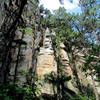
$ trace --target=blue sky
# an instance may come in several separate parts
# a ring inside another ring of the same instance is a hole
[[[79,0],[73,0],[73,3],[69,2],[69,0],[64,0],[64,4],[62,6],[59,1],[60,0],[40,0],[40,4],[43,4],[44,7],[49,9],[51,11],[58,9],[60,7],[65,7],[67,11],[67,12],[76,13],[80,13],[81,11],[81,10],[78,4],[79,4]]]

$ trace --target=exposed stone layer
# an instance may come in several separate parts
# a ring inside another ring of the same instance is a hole
[[[45,33],[43,43],[43,47],[40,47],[40,50],[37,61],[37,70],[36,71],[38,78],[42,79],[44,82],[44,75],[49,74],[52,72],[58,73],[57,72],[57,68],[56,63],[54,57],[54,52],[52,48],[51,35],[49,32],[48,28]],[[54,94],[53,87],[53,85],[45,82],[43,85],[44,86],[40,86],[42,93],[53,94]]]
[[[56,69],[54,57],[53,55],[40,55],[39,54],[38,59],[37,72],[38,76],[42,76],[46,74],[53,72],[51,71],[57,72],[57,67]]]

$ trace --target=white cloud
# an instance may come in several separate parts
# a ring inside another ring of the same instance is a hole
[[[59,0],[41,0],[40,3],[41,4],[43,4],[45,8],[47,8],[52,11],[53,10],[55,10],[59,8],[60,7],[64,7],[69,10],[75,9],[80,7],[78,5],[79,1],[80,0],[74,0],[73,3],[69,2],[68,0],[64,0],[64,5],[61,5],[59,2]]]
[[[58,9],[61,5],[59,2],[59,0],[42,0],[39,2],[45,6],[43,7],[50,9],[48,10],[53,10]]]

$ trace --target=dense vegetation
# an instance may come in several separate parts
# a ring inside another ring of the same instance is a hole
[[[42,6],[43,5],[39,6],[39,0],[6,0],[4,1],[2,0],[0,5],[1,9],[0,14],[0,22],[1,20],[0,29],[0,100],[99,100],[100,98],[100,93],[98,93],[97,88],[99,87],[100,81],[100,2],[97,0],[80,0],[80,6],[82,10],[83,11],[79,14],[74,14],[68,13],[64,7],[60,7],[57,11],[56,9],[52,14],[48,9],[46,9]],[[36,66],[37,56],[40,48],[44,33],[47,28],[55,35],[52,35],[52,44],[54,52],[54,54],[57,64],[57,73],[56,75],[51,73],[52,74],[45,75],[46,79],[46,81],[50,82],[55,86],[57,87],[57,91],[58,92],[53,95],[51,95],[41,94],[41,90],[38,87],[36,83],[40,81],[36,76]],[[22,49],[27,47],[27,43],[24,39],[24,37],[30,35],[32,38],[33,44],[31,48],[32,48],[32,62],[31,66],[27,71],[20,73],[19,72],[20,69],[19,66],[23,66],[19,62],[23,63],[22,59],[25,59],[21,53]],[[72,77],[67,75],[64,71],[64,67],[62,63],[60,51],[62,49],[61,44],[62,43],[63,43],[65,47],[63,49],[67,52],[69,60],[68,63],[71,68],[73,73],[75,86],[76,86],[78,90],[78,94],[68,88],[66,85],[72,78]],[[80,78],[80,76],[78,73],[78,67],[77,63],[82,63],[81,70],[85,75],[86,77],[90,77],[92,80],[92,86],[89,86],[85,87],[84,84]],[[23,84],[23,78],[27,79],[26,80]],[[19,76],[23,77],[21,82],[20,79],[21,79]],[[64,1],[60,0],[58,0],[62,3]],[[97,82],[98,86],[96,84]],[[16,59],[15,57],[16,54]],[[12,69],[13,66],[13,71]]]

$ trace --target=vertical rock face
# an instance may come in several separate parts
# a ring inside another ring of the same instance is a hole
[[[70,64],[69,58],[70,59],[67,52],[64,50],[65,47],[63,43],[61,43],[60,46],[62,49],[60,51],[61,58],[63,67],[65,68],[63,69],[65,73],[69,76],[71,76],[71,81],[70,79],[67,83],[67,87],[77,93],[79,92],[77,85],[77,82],[74,82],[77,80],[73,79],[76,77],[74,73],[73,72],[72,66]],[[76,69],[79,80],[82,87],[87,87],[89,83],[88,79],[86,77],[84,71],[83,73],[81,67],[82,69],[82,62],[79,61],[81,60],[78,60],[75,65],[76,67]],[[80,56],[83,56],[83,54],[80,54]]]
[[[53,55],[49,55],[43,54],[45,55],[39,55],[38,58],[37,71],[37,75],[39,76],[43,76],[43,75],[51,73],[52,71],[57,72],[57,67],[56,69],[54,57]]]
[[[13,57],[13,61],[11,65],[10,75],[13,77],[10,77],[13,81],[14,77],[13,76],[15,75],[15,71],[16,63],[17,65],[17,76],[16,77],[18,82],[22,84],[26,82],[26,76],[29,70],[32,66],[32,50],[34,39],[33,38],[33,34],[31,33],[32,34],[26,33],[25,33],[23,37],[23,41],[27,44],[25,45],[21,45],[21,47],[17,47],[15,51],[13,51],[13,55],[12,59]],[[19,32],[17,33],[18,37],[16,37],[16,39],[20,39],[21,37],[21,33]],[[19,48],[20,50],[19,56],[18,54]],[[17,64],[17,60],[18,60],[18,64]]]
[[[50,35],[49,29],[47,29],[44,35],[43,40],[43,45],[44,46],[40,47],[40,51],[38,55],[37,63],[37,67],[36,71],[38,78],[42,79],[43,81],[44,79],[44,75],[47,74],[51,74],[49,73],[53,72],[57,73],[57,65],[55,60],[54,53],[52,46],[51,33]],[[61,47],[60,52],[62,65],[64,69],[62,70],[68,75],[66,76],[70,76],[73,78],[66,83],[68,84],[66,84],[69,89],[77,93],[79,93],[79,92],[78,88],[76,84],[77,84],[76,80],[75,79],[74,80],[75,76],[73,72],[73,69],[72,69],[70,64],[68,63],[70,63],[69,58],[67,53],[64,49],[65,47],[63,43],[61,43],[60,46]],[[79,60],[76,64],[76,66],[77,74],[79,78],[80,84],[82,84],[82,87],[87,87],[89,83],[88,79],[86,78],[85,73],[81,71],[82,62],[81,64]],[[52,84],[49,83],[49,84],[45,82],[43,85],[43,86],[40,87],[42,91],[42,93],[53,94],[54,94],[53,88]],[[81,55],[82,57],[82,54]]]
[[[43,41],[43,45],[44,46],[40,47],[40,50],[37,61],[37,67],[36,71],[38,78],[44,79],[44,75],[47,74],[51,74],[49,73],[53,72],[57,73],[57,66],[54,56],[54,52],[52,47],[52,43],[51,36],[49,29],[47,29],[44,35]],[[64,49],[65,47],[63,43],[61,43],[60,46],[61,47],[60,52],[62,65],[64,69],[62,70],[68,75],[66,76],[71,76],[72,78],[71,80],[66,83],[68,84],[66,84],[68,88],[77,93],[78,93],[78,91],[77,86],[76,88],[73,84],[73,72],[70,65],[69,64],[69,59],[68,55]],[[46,83],[41,87],[42,93],[53,94],[53,88],[51,84]],[[81,78],[84,76],[80,75]],[[80,74],[79,71],[78,74]]]
[[[40,47],[40,50],[37,61],[37,74],[39,78],[44,79],[44,75],[47,74],[51,74],[49,73],[53,72],[57,73],[57,68],[56,63],[54,57],[54,53],[53,55],[54,52],[52,48],[51,34],[50,34],[48,29],[47,29],[44,35],[43,43],[43,47]],[[42,88],[42,93],[53,94],[53,89],[52,84],[45,83],[41,88]]]
[[[55,60],[54,53],[52,46],[51,34],[49,30],[48,28],[45,32],[43,39],[43,41],[41,41],[43,45],[41,45],[40,50],[37,56],[37,62],[36,73],[38,77],[39,78],[43,80],[44,82],[43,86],[38,87],[41,88],[42,93],[50,94],[54,94],[55,90],[56,92],[56,87],[55,87],[51,84],[50,83],[46,83],[44,80],[44,76],[45,74],[49,74],[53,72],[56,73],[57,73],[57,65]],[[33,54],[32,49],[34,44],[38,47],[37,41],[36,44],[34,42],[33,35],[31,34],[26,33],[23,38],[23,41],[25,41],[27,45],[22,45],[20,51],[20,55],[18,61],[19,59],[17,74],[17,79],[18,79],[20,83],[25,83],[27,80],[25,75],[28,73],[29,69],[33,67],[32,65],[32,61],[34,60],[32,57]],[[79,88],[74,85],[76,85],[74,81],[75,75],[73,74],[73,70],[72,70],[70,65],[69,63],[69,59],[68,55],[64,49],[65,47],[63,43],[61,43],[60,46],[61,47],[60,52],[62,65],[64,69],[63,68],[64,72],[68,75],[66,76],[71,76],[72,78],[71,80],[66,83],[68,84],[66,84],[69,89],[77,93],[79,92],[78,89]],[[87,81],[89,81],[89,79],[87,79],[84,73],[83,71],[82,73],[80,66],[83,64],[78,61],[77,63],[76,61],[77,73],[78,75],[83,87],[87,87],[89,83],[92,83]],[[13,58],[13,63],[11,65],[11,69],[10,74],[12,79],[12,81],[14,77],[13,77],[15,73],[15,69],[17,58],[18,49],[17,47],[15,51],[10,51],[14,54],[12,58]],[[19,39],[21,38],[21,34],[22,33],[18,32],[18,37],[15,39]],[[36,40],[38,41],[39,39]]]
[[[32,1],[24,0],[0,0],[0,9],[1,7],[0,16],[0,22],[1,20],[0,27],[0,36],[2,36],[2,38],[0,38],[0,52],[4,52],[0,54],[1,55],[0,60],[2,59],[0,67],[1,68],[0,73],[0,82],[8,81],[8,78],[13,81],[14,78],[14,82],[17,79],[21,80],[24,82],[25,82],[23,78],[25,78],[25,75],[28,70],[33,65],[31,64],[33,59],[32,56],[33,55],[32,52],[33,44],[30,42],[33,42],[33,35],[32,37],[30,33],[29,35],[29,31],[28,33],[24,35],[24,39],[21,38],[23,32],[24,34],[25,30],[27,27],[33,29],[31,30],[35,32],[31,34],[35,34],[37,30],[38,31],[41,31],[39,30],[41,29],[36,29],[36,24],[38,24],[38,28],[39,28],[40,24],[40,18],[41,20],[39,5],[39,1],[37,0],[30,0]],[[17,28],[21,28],[22,29],[17,32]],[[21,46],[22,42],[26,44],[26,46],[22,45]],[[15,40],[17,36],[18,36],[17,40]],[[24,5],[28,4],[27,5],[27,6]],[[11,45],[14,44],[13,46]],[[21,74],[23,73],[24,75]],[[2,40],[2,44],[1,42]],[[5,56],[2,56],[3,55]],[[6,75],[3,75],[4,74]],[[20,79],[21,78],[23,79]]]
[[[31,67],[32,69],[32,50],[33,42],[33,38],[32,34],[30,34],[26,33],[23,39],[27,44],[26,47],[22,48],[21,49],[21,53],[23,56],[23,60],[19,65],[18,71],[20,79],[19,77],[20,82],[22,79],[24,83],[25,81],[26,83],[26,77],[25,76],[28,72]],[[23,77],[22,78],[22,76],[23,76]]]
[[[64,51],[64,47],[65,47],[63,43],[61,43],[60,46],[62,49],[60,51],[61,59],[62,61],[62,65],[64,69],[63,70],[67,75],[68,76],[74,77],[73,76],[73,72],[70,66],[69,65],[69,58],[65,50]],[[73,85],[72,79],[68,81],[67,84],[66,84],[69,89],[77,93],[78,92],[77,88]]]
[[[38,56],[37,69],[37,75],[39,76],[43,76],[43,75],[51,73],[52,71],[57,72],[56,62],[55,61],[53,53],[55,52],[53,51],[52,47],[51,34],[50,34],[48,29],[47,29],[44,36],[43,47],[40,47],[40,51]]]
[[[64,69],[64,70],[67,74],[68,76],[72,76],[73,73],[70,66],[69,65],[69,59],[67,54],[63,48],[60,50],[60,52],[61,58]],[[64,47],[64,44],[62,44],[61,43],[61,48],[62,46],[63,45]]]

